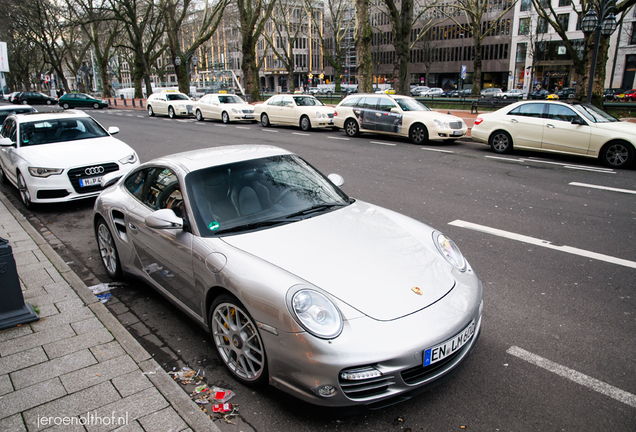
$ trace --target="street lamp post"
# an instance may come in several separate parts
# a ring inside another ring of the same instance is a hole
[[[464,31],[462,28],[461,39],[461,43],[460,64],[460,73],[458,83],[458,90],[463,90],[463,80],[462,76],[463,70],[463,66],[464,46]],[[463,92],[462,95],[463,97]]]
[[[613,34],[617,27],[617,21],[613,11],[615,7],[615,0],[599,0],[596,2],[591,2],[590,8],[583,19],[581,27],[586,36],[596,32],[594,48],[590,70],[588,90],[586,100],[587,104],[591,103],[596,65],[600,41],[601,33],[605,36],[609,36]]]

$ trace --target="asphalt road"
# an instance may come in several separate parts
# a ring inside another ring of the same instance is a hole
[[[295,128],[263,128],[258,124],[225,125],[215,122],[149,117],[142,111],[112,109],[88,112],[105,126],[118,126],[122,131],[116,136],[135,148],[142,161],[180,151],[231,144],[274,144],[294,151],[326,174],[337,172],[345,178],[344,189],[350,196],[402,212],[445,232],[456,242],[484,284],[485,303],[482,332],[476,348],[460,370],[447,382],[406,402],[376,411],[319,409],[297,401],[274,389],[251,389],[238,384],[225,371],[206,333],[145,284],[133,281],[112,291],[113,297],[106,305],[168,371],[186,365],[205,371],[208,384],[229,388],[237,394],[231,401],[239,405],[238,425],[216,422],[225,431],[407,431],[450,431],[462,429],[477,431],[635,431],[636,418],[636,169],[613,171],[590,159],[520,152],[500,158],[483,145],[464,140],[452,145],[434,144],[419,147],[404,140],[368,135],[349,140],[342,131],[312,131],[306,134]],[[14,187],[1,187],[87,283],[108,282],[99,257],[91,225],[92,200],[25,210]],[[379,343],[392,335],[377,335]],[[404,328],[405,332],[417,333],[418,328]]]

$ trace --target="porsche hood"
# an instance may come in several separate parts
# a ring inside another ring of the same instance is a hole
[[[384,321],[393,320],[423,309],[443,297],[453,288],[455,281],[449,270],[450,266],[436,250],[432,240],[432,228],[413,220],[384,209],[358,201],[347,207],[297,222],[277,227],[244,234],[222,237],[225,242],[266,261],[299,277],[339,299],[373,319]]]

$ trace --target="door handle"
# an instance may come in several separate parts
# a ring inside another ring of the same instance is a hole
[[[517,120],[513,118],[512,120],[511,118],[511,122],[514,123],[518,123],[518,120]]]
[[[555,128],[555,126],[551,124],[550,124],[545,125],[549,128]]]
[[[137,229],[136,225],[135,225],[132,223],[130,221],[128,225],[131,230],[137,231]]]

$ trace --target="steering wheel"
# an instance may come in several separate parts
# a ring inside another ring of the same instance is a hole
[[[157,197],[156,204],[156,209],[163,209],[168,207],[166,202],[173,192],[179,189],[179,183],[175,181],[174,183],[168,185],[161,191]]]

